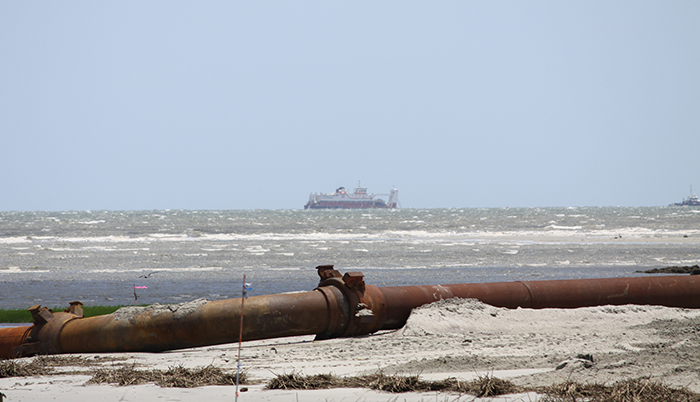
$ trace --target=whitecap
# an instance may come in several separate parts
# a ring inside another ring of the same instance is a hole
[[[19,273],[47,273],[51,271],[49,270],[37,269],[28,269],[30,270],[20,268],[18,267],[7,267],[5,268],[0,268],[0,274],[6,273],[10,273],[14,274]]]
[[[23,237],[8,237],[6,238],[0,238],[0,244],[10,244],[25,243],[29,243],[31,242],[31,238]]]
[[[582,228],[582,226],[564,226],[554,225],[550,225],[546,227],[548,228],[560,230],[581,230]]]

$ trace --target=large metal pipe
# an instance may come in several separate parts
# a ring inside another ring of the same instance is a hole
[[[314,334],[320,339],[363,335],[383,329],[396,329],[404,325],[413,308],[439,300],[456,297],[477,299],[497,307],[516,308],[571,308],[604,305],[637,304],[692,308],[700,308],[700,276],[680,276],[509,282],[396,287],[377,287],[365,284],[362,273],[352,271],[342,275],[331,266],[319,266],[318,270],[321,280],[317,288],[308,292],[251,297],[246,300],[242,340],[253,340]],[[34,326],[0,329],[0,358],[7,358],[40,354],[146,351],[153,352],[235,342],[239,339],[241,299],[210,301],[201,300],[175,306],[128,307],[107,315],[83,318],[81,302],[73,302],[65,312],[52,312],[40,305],[30,308],[34,321]]]
[[[451,297],[474,298],[496,307],[515,308],[573,308],[606,305],[618,305],[629,304],[692,308],[700,308],[700,276],[673,276],[563,280],[505,282],[489,283],[391,287],[381,289],[387,304],[386,309],[393,312],[384,324],[383,329],[395,329],[404,325],[412,309],[420,305]]]

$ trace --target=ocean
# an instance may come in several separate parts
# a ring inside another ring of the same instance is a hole
[[[38,304],[51,307],[66,306],[76,299],[87,305],[133,305],[136,292],[138,304],[178,303],[204,297],[210,300],[240,297],[243,277],[253,286],[250,295],[312,290],[318,282],[315,266],[332,263],[340,272],[362,271],[368,284],[383,286],[637,276],[639,270],[677,265],[693,265],[700,262],[700,207],[573,207],[569,208],[497,208],[357,210],[261,210],[199,211],[178,210],[122,211],[0,212],[0,308],[26,308]]]

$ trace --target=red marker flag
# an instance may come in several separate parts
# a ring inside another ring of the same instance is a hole
[[[136,286],[134,283],[133,287],[134,301],[135,306],[137,303],[138,295],[137,297],[136,289],[148,289],[148,287],[146,286]]]

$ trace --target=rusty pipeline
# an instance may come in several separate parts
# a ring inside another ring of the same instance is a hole
[[[242,340],[254,340],[303,335],[316,335],[317,339],[358,336],[386,329],[397,329],[405,324],[412,309],[439,300],[453,298],[474,298],[496,307],[517,308],[570,308],[630,304],[693,308],[700,308],[700,276],[679,276],[533,281],[389,287],[378,287],[366,284],[362,272],[348,272],[343,275],[330,264],[317,267],[321,282],[313,291],[252,297],[246,299]],[[0,359],[41,354],[119,352],[154,352],[236,342],[239,338],[242,299],[228,299],[216,301],[199,300],[179,305],[123,308],[112,314],[83,318],[82,303],[75,301],[64,312],[55,312],[37,305],[30,308],[34,322],[32,326],[0,329]]]

